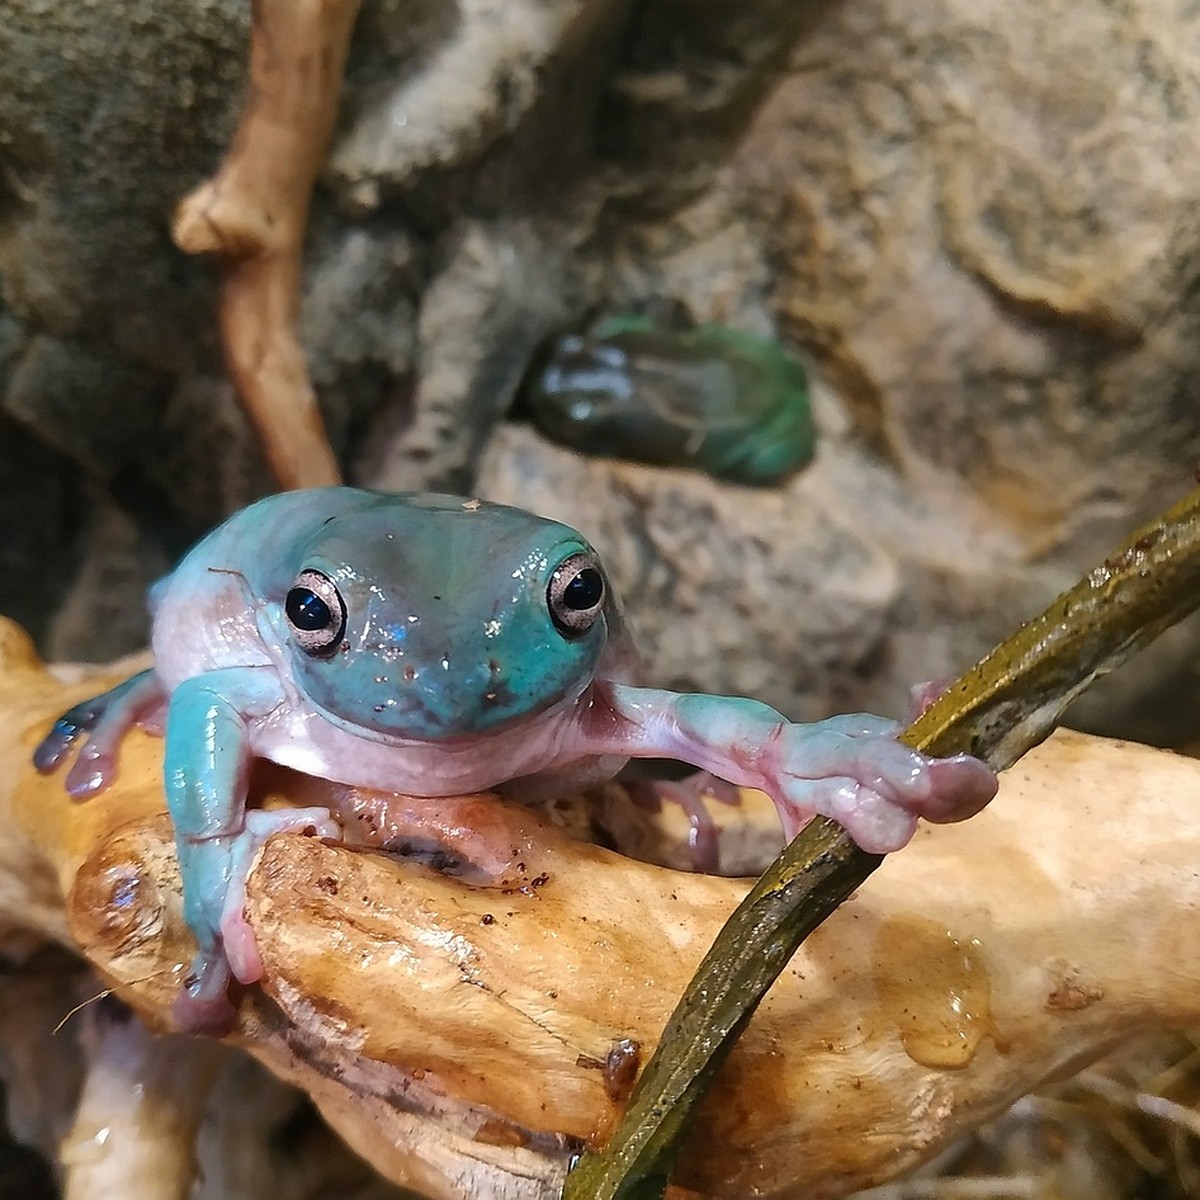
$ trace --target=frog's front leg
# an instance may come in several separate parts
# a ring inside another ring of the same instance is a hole
[[[153,670],[148,669],[133,676],[100,695],[80,703],[61,715],[33,753],[33,761],[37,771],[48,774],[57,769],[76,740],[85,733],[89,736],[67,775],[65,786],[69,794],[80,800],[107,788],[116,777],[116,751],[125,733],[135,725],[154,726],[167,702],[166,694]]]
[[[282,700],[274,673],[260,668],[238,668],[208,673],[184,681],[173,693],[168,711],[164,771],[168,805],[173,822],[182,877],[185,918],[200,946],[174,1011],[179,1027],[192,1032],[220,1032],[228,1027],[234,1012],[227,993],[232,976],[244,983],[255,982],[263,973],[253,934],[243,915],[246,878],[257,848],[276,832],[311,830],[321,836],[339,835],[327,809],[315,808],[246,813],[247,782],[252,756],[250,722],[269,714]]]
[[[698,766],[733,784],[761,789],[773,798],[789,840],[816,813],[838,820],[863,850],[886,854],[908,843],[920,817],[940,824],[964,819],[979,811],[996,794],[997,778],[981,761],[962,754],[934,760],[897,742],[897,723],[865,714],[834,717],[814,724],[795,724],[764,704],[747,699],[678,693],[610,684],[598,693],[580,733],[594,752],[623,753],[633,757],[672,757]]]

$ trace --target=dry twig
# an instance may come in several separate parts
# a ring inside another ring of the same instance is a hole
[[[320,169],[334,124],[345,58],[360,0],[254,0],[251,42],[250,82],[244,111],[227,155],[216,175],[180,202],[173,228],[174,241],[187,253],[218,253],[224,260],[219,316],[229,366],[241,395],[262,438],[271,467],[285,489],[339,483],[340,474],[324,430],[297,331],[302,249],[312,186]]]

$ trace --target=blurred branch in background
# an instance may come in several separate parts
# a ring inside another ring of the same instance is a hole
[[[250,77],[246,103],[229,151],[217,174],[180,202],[173,226],[174,241],[188,254],[215,253],[223,259],[219,316],[229,369],[264,445],[266,455],[280,485],[286,489],[339,483],[341,474],[327,439],[297,329],[303,246],[312,186],[322,165],[336,117],[345,59],[360,0],[256,0],[253,6]]]

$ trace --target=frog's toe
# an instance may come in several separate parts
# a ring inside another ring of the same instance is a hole
[[[66,723],[65,718],[60,717],[50,731],[40,742],[34,752],[32,762],[38,773],[49,774],[56,770],[66,755],[77,734],[77,730]]]
[[[908,723],[914,722],[921,717],[928,708],[947,690],[952,680],[944,678],[921,681],[909,688],[909,698]]]
[[[271,810],[254,809],[246,812],[244,830],[245,840],[244,844],[251,857],[271,837],[279,833],[298,833],[323,838],[341,840],[341,828],[333,818],[328,807],[286,808]],[[249,864],[248,859],[245,865],[248,874]]]
[[[55,722],[51,730],[40,742],[33,754],[33,764],[40,773],[49,774],[58,768],[77,739],[94,727],[104,709],[96,703],[102,698],[98,697],[77,705],[60,716]]]
[[[87,740],[66,778],[66,790],[75,798],[82,799],[101,791],[113,782],[117,773],[117,751],[124,735],[134,724],[154,722],[166,702],[166,696],[153,671],[143,671],[104,693],[76,705],[61,716],[34,752],[33,763],[41,773],[51,773],[60,766],[74,743],[85,734]]]
[[[239,888],[231,888],[225,911],[220,922],[220,936],[232,975],[242,984],[253,984],[263,977],[263,967],[254,933],[244,916],[245,890],[244,884]]]
[[[793,783],[787,790],[784,802],[777,805],[786,836],[790,841],[816,813],[826,816],[840,823],[859,847],[870,853],[884,854],[900,849],[910,841],[917,826],[917,816],[867,784],[848,776],[831,776],[820,779]]]
[[[179,1031],[193,1035],[221,1036],[230,1031],[236,1016],[236,1009],[229,995],[231,972],[225,954],[217,950],[199,952],[193,962],[190,972],[172,1006],[172,1014]]]
[[[912,806],[914,812],[925,819],[937,823],[948,823],[967,819],[982,810],[998,791],[998,780],[994,772],[978,759],[964,754],[930,760],[927,767],[928,786],[919,803]]]
[[[874,788],[852,779],[841,781],[829,781],[829,791],[833,798],[827,809],[834,818],[840,822],[860,848],[870,853],[885,854],[901,849],[911,840],[917,828],[917,816],[878,792]]]
[[[342,832],[326,807],[270,810],[252,810],[246,813],[244,829],[236,838],[230,854],[228,883],[219,923],[220,936],[232,974],[241,984],[252,984],[263,977],[263,965],[253,930],[245,919],[246,890],[248,875],[258,850],[276,833],[299,833],[340,840]]]
[[[677,804],[689,821],[688,854],[693,872],[715,874],[720,873],[720,831],[709,807],[710,800],[734,807],[741,803],[739,789],[707,771],[696,771],[678,780],[643,778],[636,777],[627,781],[626,785],[632,800],[653,812],[664,803]]]
[[[115,779],[117,774],[115,745],[110,745],[108,739],[98,740],[94,734],[80,752],[67,774],[64,785],[69,795],[78,800],[83,800],[107,788]]]

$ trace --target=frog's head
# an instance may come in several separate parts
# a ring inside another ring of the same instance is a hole
[[[288,555],[293,572],[272,601],[271,621],[284,644],[297,685],[330,719],[348,729],[382,737],[440,740],[479,734],[535,714],[581,693],[591,680],[603,650],[613,602],[595,552],[574,529],[513,508],[451,497],[375,494],[365,506],[330,517]]]

